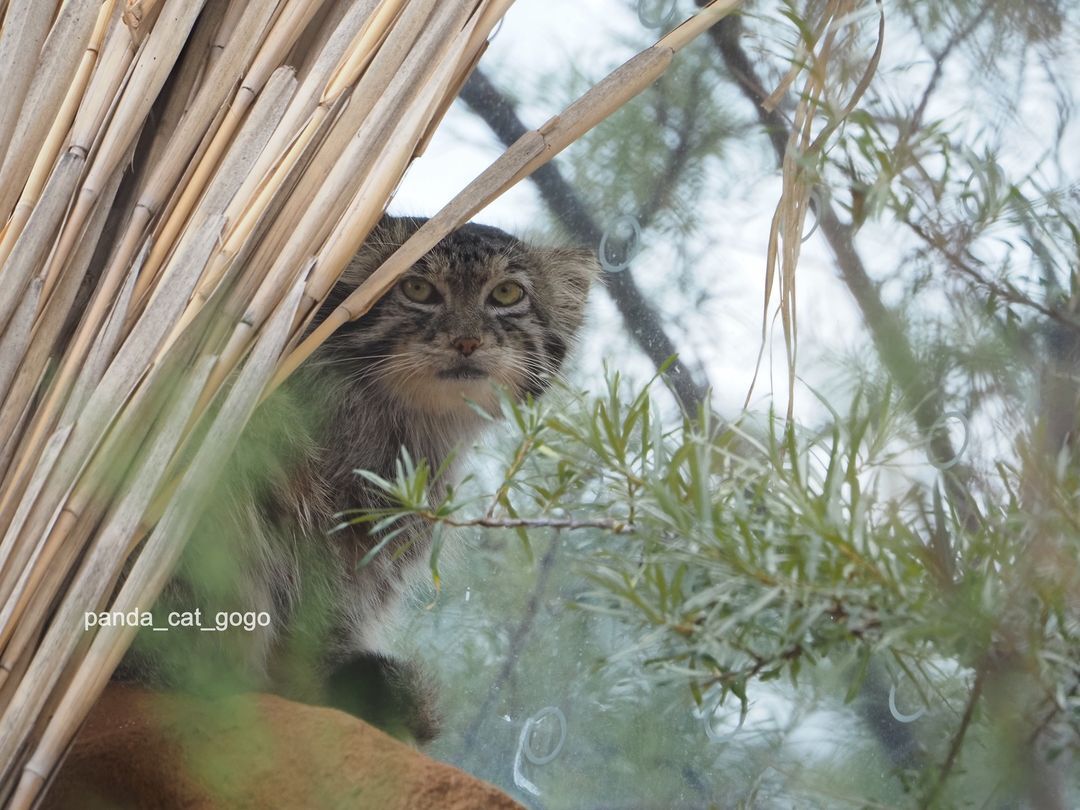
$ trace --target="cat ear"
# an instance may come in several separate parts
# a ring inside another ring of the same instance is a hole
[[[548,251],[547,262],[549,276],[556,287],[563,289],[583,306],[591,285],[600,277],[601,268],[595,251],[587,248],[553,248]]]
[[[427,220],[423,218],[384,215],[380,221],[376,224],[359,250],[353,257],[338,282],[339,292],[348,293],[365,281],[402,244]]]
[[[543,251],[541,259],[544,267],[544,286],[547,292],[545,297],[553,315],[552,324],[566,343],[572,342],[583,321],[585,307],[591,285],[600,276],[600,266],[595,252],[584,248],[551,248]]]

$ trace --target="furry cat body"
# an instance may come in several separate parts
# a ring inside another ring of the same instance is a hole
[[[413,669],[380,654],[380,632],[394,606],[430,553],[430,527],[415,519],[365,566],[359,562],[381,539],[359,523],[334,531],[344,510],[390,507],[380,491],[354,471],[362,468],[390,478],[403,449],[438,470],[456,450],[476,438],[486,422],[475,406],[495,412],[498,386],[518,397],[541,395],[580,328],[589,285],[598,270],[594,256],[583,251],[534,248],[495,228],[470,224],[444,239],[360,320],[339,330],[252,418],[215,502],[208,507],[155,611],[161,618],[174,611],[269,613],[271,626],[247,630],[140,635],[120,675],[157,685],[198,690],[260,689],[307,701],[336,704],[362,715],[389,711],[416,739],[431,736],[430,722],[405,692],[420,690]],[[359,252],[315,320],[316,325],[424,222],[418,219],[386,217]],[[443,496],[446,475],[431,484],[434,502]],[[366,680],[374,694],[363,695]]]

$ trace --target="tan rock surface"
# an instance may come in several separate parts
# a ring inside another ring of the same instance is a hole
[[[448,765],[435,761],[347,714],[260,694],[205,700],[187,696],[159,694],[111,684],[88,718],[43,805],[48,810],[138,808],[199,810],[289,808],[376,808],[380,810],[402,810],[486,808],[512,810],[522,807],[496,788]]]

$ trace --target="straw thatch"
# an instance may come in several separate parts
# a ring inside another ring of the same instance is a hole
[[[153,602],[183,547],[203,493],[212,485],[253,408],[335,328],[362,315],[419,256],[513,184],[528,175],[664,72],[676,51],[738,4],[719,0],[616,71],[541,129],[528,133],[431,220],[305,341],[299,339],[313,313],[381,215],[407,167],[422,151],[513,0],[127,0],[9,0],[1,5],[0,66],[6,81],[0,105],[0,418],[0,800],[11,807],[30,807],[40,795],[71,739],[131,640],[135,627],[83,628],[85,611],[146,609]],[[209,430],[192,431],[214,402]]]

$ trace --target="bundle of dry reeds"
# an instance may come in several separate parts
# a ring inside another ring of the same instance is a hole
[[[32,807],[137,628],[84,629],[85,612],[148,609],[170,573],[199,510],[254,407],[338,325],[361,316],[430,246],[660,76],[681,46],[738,4],[719,0],[626,64],[547,124],[524,137],[434,217],[306,341],[299,342],[308,321],[380,216],[407,167],[423,149],[512,0],[8,0],[0,3],[0,66],[6,81],[0,104],[0,616],[0,800],[12,807]],[[208,430],[192,429],[205,416]]]

